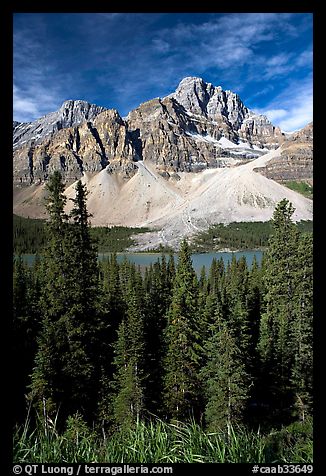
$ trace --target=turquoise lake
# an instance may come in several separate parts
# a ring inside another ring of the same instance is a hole
[[[195,271],[199,273],[202,267],[205,266],[207,271],[210,268],[213,258],[218,260],[222,258],[225,264],[232,260],[233,254],[238,260],[241,256],[245,256],[248,265],[250,268],[255,255],[259,264],[261,261],[263,252],[258,250],[253,251],[227,252],[216,252],[195,254],[191,255],[192,260]],[[120,262],[126,259],[134,263],[138,266],[145,267],[155,263],[161,258],[161,254],[155,253],[117,253],[117,260]],[[23,255],[23,257],[28,263],[32,263],[35,259],[35,255]],[[107,258],[111,253],[99,253],[99,260]],[[174,254],[176,263],[179,255]]]

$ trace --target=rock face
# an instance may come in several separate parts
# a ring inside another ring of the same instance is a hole
[[[132,138],[127,129],[126,125],[116,110],[105,110],[95,115],[93,121],[84,121],[79,125],[63,128],[55,132],[47,134],[36,142],[29,140],[14,151],[14,183],[24,185],[41,183],[47,180],[49,174],[57,169],[61,170],[65,182],[71,182],[80,178],[84,172],[95,173],[105,168],[110,172],[122,172],[125,177],[130,177],[134,172],[135,167],[134,162],[138,157],[132,142]],[[64,124],[70,124],[73,120],[71,115]],[[85,111],[96,111],[96,107],[88,107]]]
[[[201,170],[210,167],[219,167],[228,165],[227,157],[239,160],[256,158],[270,149],[278,147],[284,139],[284,134],[277,128],[264,116],[258,116],[245,107],[238,95],[229,91],[223,91],[221,87],[215,87],[199,78],[190,77],[182,80],[176,91],[163,99],[157,98],[142,104],[136,109],[129,113],[127,120],[129,129],[137,132],[141,141],[142,151],[142,157],[153,162],[163,173]]]
[[[157,98],[144,103],[130,113],[124,121],[116,111],[80,101],[65,101],[59,110],[30,123],[13,122],[14,172],[14,184],[18,187],[45,183],[52,170],[59,169],[66,183],[71,183],[86,173],[95,174],[105,169],[110,173],[118,173],[125,179],[131,178],[138,169],[135,163],[139,160],[154,166],[157,172],[166,179],[173,181],[179,180],[181,172],[196,172],[208,169],[234,166],[259,157],[276,148],[284,142],[282,152],[285,163],[292,152],[286,145],[291,146],[284,134],[264,116],[255,114],[246,107],[237,94],[222,89],[195,77],[189,77],[182,80],[175,92],[164,98]],[[270,163],[262,172],[277,177],[277,172]],[[300,153],[294,138],[298,160],[301,152],[307,160],[308,155],[302,148]],[[303,169],[307,166],[307,161],[303,165]]]
[[[142,158],[155,164],[160,171],[167,173],[185,171],[197,171],[209,167],[216,167],[220,163],[217,159],[227,155],[218,143],[219,136],[210,135],[205,123],[194,122],[182,105],[172,98],[161,99],[157,98],[143,104],[129,114],[127,118],[128,127],[139,137]]]
[[[62,129],[75,126],[84,122],[93,120],[98,114],[106,110],[106,108],[91,104],[85,101],[77,100],[67,100],[62,105],[58,111],[48,114],[33,122],[29,123],[21,123],[14,121],[13,128],[13,144],[14,150],[20,147],[24,144],[29,144],[33,145],[41,143],[45,139]]]
[[[195,116],[200,116],[206,118],[208,123],[216,130],[232,141],[237,142],[241,139],[259,147],[263,145],[269,148],[275,148],[284,140],[284,136],[279,128],[273,126],[266,116],[256,114],[249,110],[243,103],[238,95],[228,90],[224,91],[220,86],[215,87],[210,83],[205,83],[201,78],[191,77],[187,77],[182,80],[174,93],[169,96],[175,99],[189,112]]]
[[[287,139],[282,145],[280,149],[280,154],[276,157],[269,161],[265,167],[254,169],[268,178],[281,182],[292,181],[305,181],[311,184],[313,183],[313,124],[311,123],[299,131],[289,135]]]

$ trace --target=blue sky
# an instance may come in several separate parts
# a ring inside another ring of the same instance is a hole
[[[14,15],[14,119],[20,121],[30,121],[59,108],[65,99],[81,99],[110,108],[116,108],[123,117],[142,102],[157,97],[162,97],[174,91],[184,76],[200,76],[207,82],[238,93],[246,106],[255,111],[266,114],[273,123],[285,131],[297,130],[312,120],[312,48],[312,13],[232,13],[226,14],[204,13],[23,13]]]

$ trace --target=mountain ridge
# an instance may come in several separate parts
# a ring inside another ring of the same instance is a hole
[[[138,239],[150,239],[154,245],[173,243],[176,247],[181,236],[189,236],[215,222],[269,220],[279,197],[291,199],[297,209],[296,219],[312,219],[312,202],[276,182],[282,182],[282,173],[287,180],[292,175],[303,178],[312,173],[312,142],[313,128],[290,135],[283,133],[264,116],[256,114],[248,109],[237,94],[204,82],[201,78],[189,77],[182,80],[174,93],[147,101],[133,110],[123,119],[116,110],[90,104],[85,101],[65,101],[59,110],[30,123],[13,123],[14,147],[14,211],[24,216],[45,217],[44,200],[47,177],[56,169],[61,170],[68,198],[73,198],[75,181],[81,179],[89,189],[88,203],[94,226],[106,225],[148,226],[153,228],[153,235]],[[146,242],[140,245],[146,250]]]

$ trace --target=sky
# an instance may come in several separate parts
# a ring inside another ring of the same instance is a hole
[[[313,15],[309,13],[78,13],[15,13],[13,48],[14,59],[13,78],[13,95],[14,121],[29,122],[58,109],[66,99],[81,99],[104,107],[117,109],[122,117],[141,103],[156,97],[163,97],[173,92],[185,76],[199,76],[205,81],[237,93],[248,108],[258,113],[267,115],[273,124],[288,132],[300,129],[312,120],[313,96]]]

